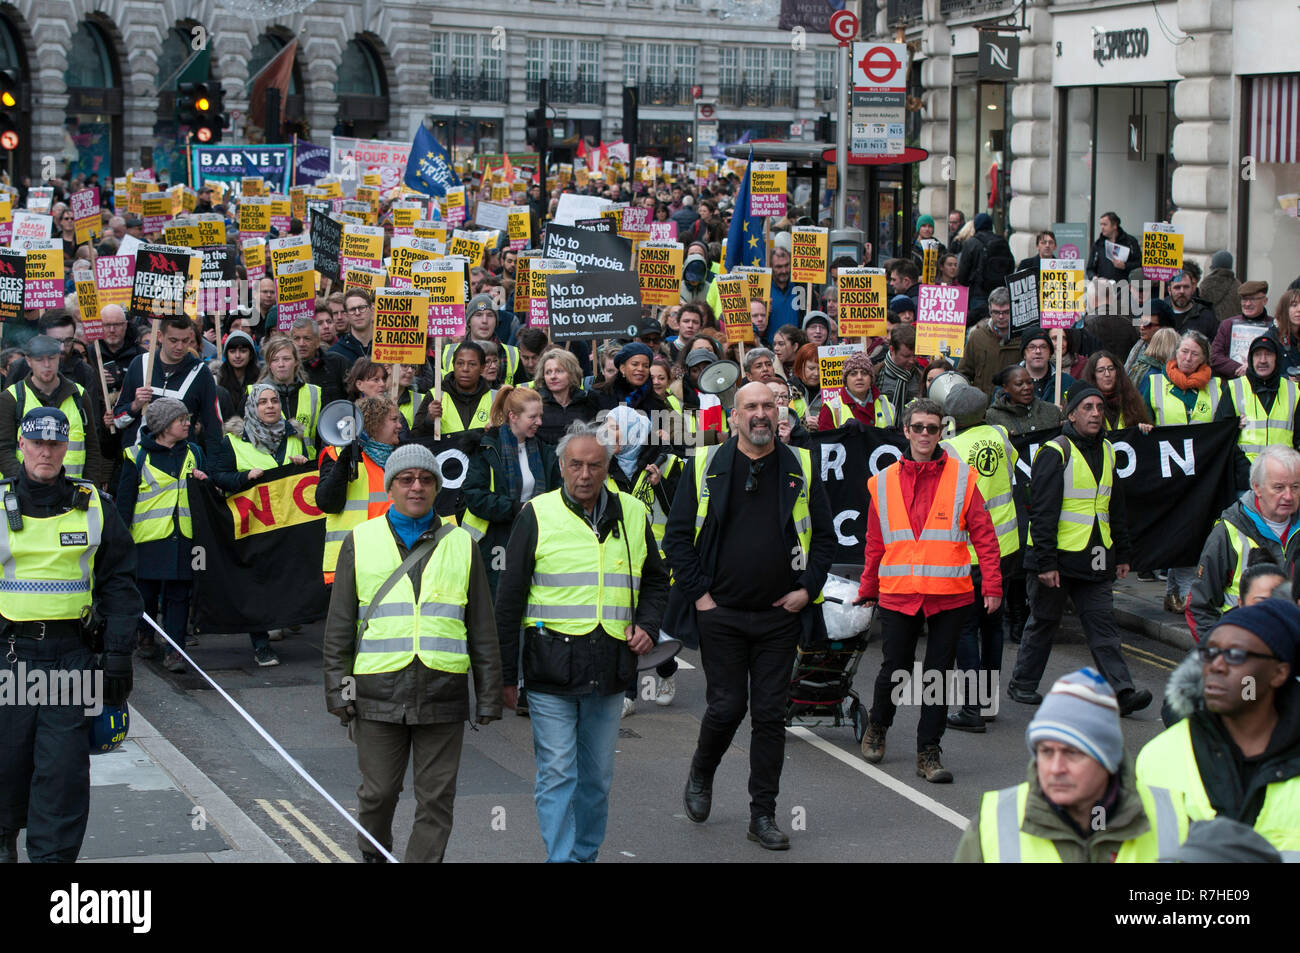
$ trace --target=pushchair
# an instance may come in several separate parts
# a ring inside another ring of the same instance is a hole
[[[857,693],[852,686],[862,656],[870,640],[869,631],[874,614],[873,609],[851,605],[857,594],[857,584],[842,576],[830,575],[823,590],[823,615],[829,637],[828,641],[810,647],[798,646],[787,699],[785,725],[841,727],[846,724],[852,724],[856,740],[860,742],[865,731],[866,712]]]

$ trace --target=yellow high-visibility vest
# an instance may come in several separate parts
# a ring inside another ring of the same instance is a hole
[[[94,556],[102,540],[104,514],[99,494],[91,484],[77,480],[78,487],[89,490],[89,505],[84,511],[75,507],[57,516],[40,518],[24,515],[22,530],[11,530],[7,520],[0,520],[0,613],[10,621],[66,620],[79,618],[92,601]]]
[[[1229,381],[1229,392],[1236,416],[1245,416],[1246,422],[1239,433],[1238,445],[1251,463],[1265,447],[1272,444],[1292,446],[1294,419],[1300,400],[1300,387],[1285,376],[1279,380],[1278,390],[1270,410],[1265,412],[1261,403],[1245,378],[1240,376]]]
[[[1085,549],[1091,536],[1091,530],[1094,520],[1098,525],[1102,542],[1108,549],[1112,544],[1109,516],[1109,506],[1114,483],[1115,455],[1110,441],[1103,441],[1104,455],[1102,478],[1099,482],[1094,478],[1090,467],[1076,446],[1063,434],[1040,446],[1038,453],[1046,452],[1049,448],[1062,456],[1065,466],[1063,478],[1063,496],[1057,531],[1057,550],[1077,552]],[[1032,546],[1032,531],[1028,541]]]
[[[1019,549],[1018,523],[1012,489],[1012,475],[1019,459],[1005,428],[988,424],[972,427],[942,442],[941,446],[948,452],[972,467],[978,476],[977,484],[998,538],[1000,553],[1003,557]],[[978,556],[973,546],[969,546],[972,565],[978,565]]]
[[[138,472],[137,497],[130,527],[132,538],[137,543],[169,539],[173,532],[173,516],[183,538],[193,539],[193,533],[188,494],[188,476],[197,467],[197,460],[192,450],[187,446],[179,477],[174,477],[150,463],[145,447],[135,447],[134,461]]]
[[[874,426],[880,428],[886,428],[894,425],[896,417],[894,407],[888,397],[882,394],[873,402]],[[848,421],[856,419],[851,410],[842,400],[835,399],[824,403],[831,415],[833,428],[844,426]]]
[[[1154,374],[1149,377],[1152,408],[1155,412],[1155,424],[1159,426],[1207,422],[1213,421],[1220,397],[1219,382],[1212,378],[1209,384],[1198,392],[1196,401],[1189,418],[1186,405],[1173,394],[1174,385],[1165,374]]]

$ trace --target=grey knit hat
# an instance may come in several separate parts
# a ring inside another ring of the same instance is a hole
[[[1100,763],[1110,773],[1116,773],[1123,756],[1123,742],[1117,698],[1112,688],[1095,669],[1084,668],[1063,676],[1055,682],[1026,729],[1026,739],[1030,752],[1034,755],[1037,742],[1044,740],[1057,741],[1081,751]]]
[[[384,468],[384,490],[389,490],[394,479],[403,471],[409,469],[421,469],[429,471],[434,475],[437,489],[441,488],[443,481],[439,466],[436,459],[430,450],[421,444],[406,444],[396,448],[390,453]]]
[[[1210,267],[1217,269],[1233,269],[1233,257],[1229,251],[1221,250],[1213,254],[1210,261]]]
[[[170,424],[180,417],[189,416],[189,411],[183,402],[178,399],[169,397],[161,397],[150,401],[145,407],[144,416],[144,423],[149,433],[155,436],[162,434]]]

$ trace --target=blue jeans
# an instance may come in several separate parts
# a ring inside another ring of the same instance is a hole
[[[530,691],[528,697],[537,771],[534,794],[540,830],[547,850],[547,862],[594,862],[605,834],[623,694],[564,696]]]

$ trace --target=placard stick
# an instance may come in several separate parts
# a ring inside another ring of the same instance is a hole
[[[160,326],[160,318],[155,314],[151,319],[151,329],[148,348],[145,361],[143,386],[151,388],[152,370]]]
[[[442,394],[442,376],[440,366],[434,377],[434,383],[433,400],[441,406]],[[435,352],[439,357],[439,363],[443,346],[443,339],[440,334],[435,337]],[[440,439],[441,429],[441,420],[439,418],[434,420],[434,432],[435,440]]]
[[[744,342],[742,341],[737,343],[739,362],[743,370],[745,359]]]
[[[1062,347],[1064,336],[1064,331],[1056,339],[1055,345],[1056,357],[1055,380],[1055,402],[1058,406],[1061,404],[1062,374],[1061,364],[1063,357],[1063,352]]]
[[[110,399],[109,391],[100,344],[100,339],[94,341],[95,356],[98,367],[98,373],[102,389],[105,402],[105,406],[111,414],[113,409],[113,405]],[[114,424],[110,423],[109,428],[111,433],[116,433],[116,429]]]
[[[217,350],[220,355],[222,348],[222,312],[219,308],[214,314],[214,324]]]

